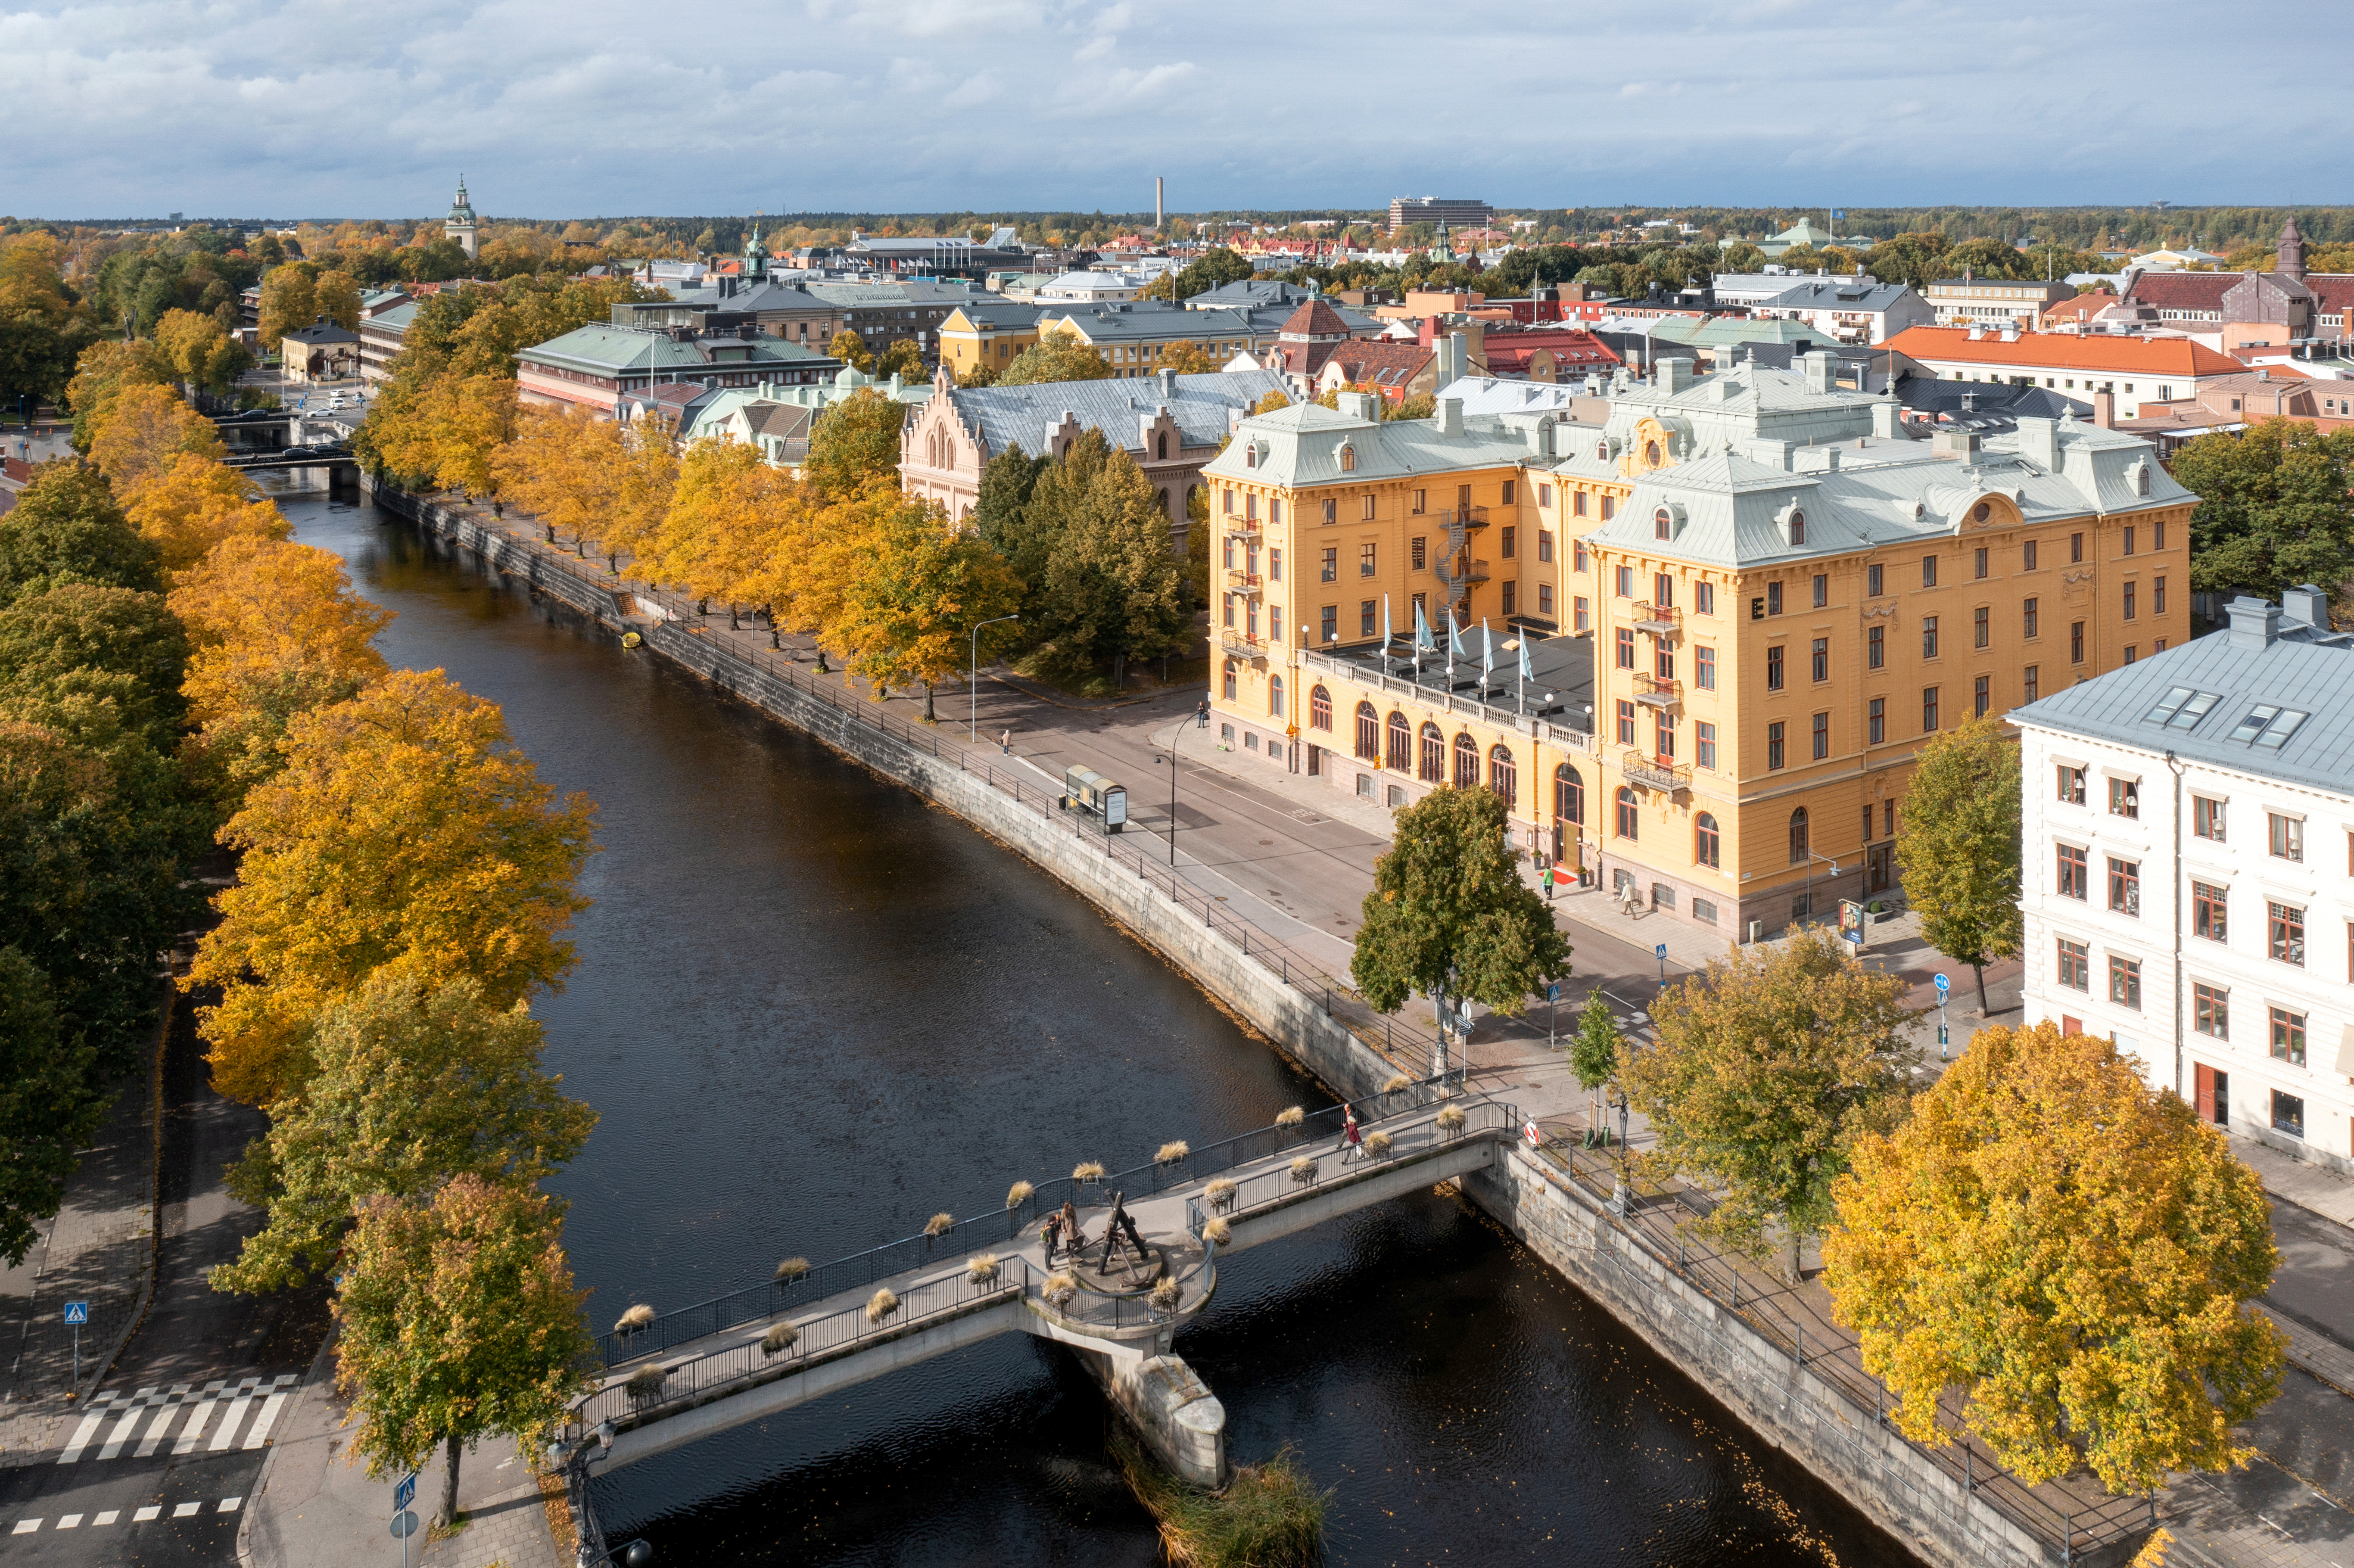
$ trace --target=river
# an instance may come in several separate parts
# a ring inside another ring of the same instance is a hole
[[[395,665],[441,669],[504,709],[545,780],[597,800],[602,851],[588,865],[577,970],[563,992],[539,1002],[552,1068],[603,1118],[580,1159],[551,1185],[571,1202],[566,1239],[596,1328],[641,1300],[667,1310],[767,1277],[780,1256],[831,1257],[915,1232],[932,1213],[994,1210],[1013,1180],[1057,1176],[1087,1158],[1120,1169],[1172,1138],[1206,1144],[1327,1096],[1238,1028],[1190,983],[1043,874],[962,825],[758,713],[512,588],[389,515],[308,495],[285,502],[299,539],[342,556],[364,595],[399,614],[378,645]],[[1904,1548],[1736,1424],[1702,1391],[1469,1207],[1435,1192],[1373,1209],[1242,1258],[1177,1347],[1226,1404],[1231,1455],[1249,1464],[1288,1444],[1331,1499],[1329,1561],[1341,1563],[1560,1562],[1712,1565],[1905,1563]],[[1153,1528],[1106,1459],[1108,1405],[1059,1348],[1009,1336],[599,1479],[595,1491],[612,1539],[644,1534],[669,1564],[1147,1564],[1159,1560]]]

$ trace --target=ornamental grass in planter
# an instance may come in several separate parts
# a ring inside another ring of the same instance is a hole
[[[1163,1165],[1172,1165],[1187,1159],[1191,1152],[1189,1144],[1185,1140],[1180,1139],[1164,1143],[1157,1151],[1156,1161]]]
[[[667,1376],[667,1369],[658,1364],[648,1364],[632,1372],[625,1386],[628,1395],[634,1401],[643,1402],[655,1398],[661,1393]]]
[[[1449,1105],[1441,1108],[1435,1118],[1437,1126],[1450,1135],[1458,1134],[1465,1126],[1467,1121],[1466,1112],[1458,1106]]]
[[[1289,1171],[1294,1183],[1304,1185],[1315,1181],[1320,1164],[1315,1159],[1304,1155],[1295,1158],[1290,1163]]]
[[[1275,1127],[1283,1129],[1298,1129],[1303,1125],[1305,1117],[1304,1107],[1292,1106],[1279,1112],[1275,1118]]]
[[[799,1330],[791,1322],[780,1322],[771,1325],[759,1342],[764,1356],[773,1356],[790,1350],[799,1339]]]
[[[899,1309],[899,1298],[887,1287],[877,1289],[865,1307],[865,1316],[870,1324],[880,1326]]]
[[[1178,1308],[1181,1293],[1178,1282],[1172,1277],[1164,1277],[1156,1282],[1150,1293],[1150,1303],[1154,1309],[1166,1313],[1173,1313]]]
[[[1009,1190],[1005,1205],[1009,1211],[1017,1210],[1033,1197],[1035,1190],[1034,1184],[1026,1181],[1016,1181]]]
[[[1076,1276],[1066,1270],[1051,1275],[1043,1285],[1041,1294],[1045,1300],[1059,1310],[1074,1299],[1079,1288]]]
[[[1393,1138],[1388,1132],[1376,1130],[1366,1135],[1363,1140],[1363,1147],[1368,1155],[1374,1158],[1383,1158],[1389,1155],[1393,1148]]]
[[[1381,1092],[1385,1095],[1394,1095],[1404,1092],[1412,1086],[1412,1081],[1405,1074],[1394,1074],[1383,1084]]]
[[[1102,1162],[1091,1160],[1083,1162],[1075,1167],[1072,1175],[1072,1180],[1082,1182],[1099,1182],[1105,1178],[1106,1170]]]
[[[794,1284],[805,1277],[811,1271],[811,1266],[806,1257],[793,1256],[783,1259],[778,1266],[775,1274],[775,1281],[781,1286]]]
[[[981,1254],[969,1258],[967,1266],[968,1279],[976,1287],[986,1287],[994,1284],[1001,1277],[1001,1262],[993,1254]]]
[[[1206,1183],[1204,1193],[1214,1210],[1230,1209],[1235,1204],[1237,1190],[1235,1181],[1221,1176]]]
[[[1225,1245],[1229,1242],[1231,1235],[1231,1225],[1229,1221],[1222,1216],[1207,1221],[1203,1233],[1206,1241],[1218,1245]]]
[[[615,1332],[631,1334],[644,1330],[655,1320],[655,1310],[648,1304],[636,1304],[628,1308],[615,1323]]]
[[[945,1212],[937,1213],[928,1220],[924,1227],[923,1234],[928,1239],[938,1237],[952,1229],[956,1224],[951,1213]]]

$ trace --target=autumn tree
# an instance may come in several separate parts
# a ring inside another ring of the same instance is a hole
[[[1923,936],[1938,952],[1974,969],[1983,1017],[1988,1012],[1983,971],[1988,964],[2020,953],[2024,920],[2019,904],[2021,870],[2021,787],[2017,747],[2003,738],[1998,720],[1988,715],[1930,738],[1921,748],[1906,790],[1895,853],[1907,900],[1921,916]]]
[[[662,577],[679,583],[701,599],[722,599],[734,605],[756,599],[752,583],[768,556],[758,527],[768,490],[790,482],[765,464],[756,448],[732,438],[707,438],[692,442],[680,456],[677,479],[656,545]]]
[[[391,673],[350,701],[293,717],[287,726],[282,770],[252,789],[220,837],[242,854],[239,881],[215,899],[222,919],[199,943],[187,984],[218,986],[220,1001],[197,1012],[217,1088],[247,1103],[268,1106],[300,1089],[309,1078],[308,1039],[316,1019],[384,966],[431,984],[470,975],[492,1006],[508,1007],[536,987],[557,985],[576,957],[560,933],[587,901],[574,890],[579,866],[590,848],[591,803],[578,794],[560,804],[509,736],[498,705],[467,694],[439,671]]]
[[[871,373],[875,360],[860,334],[846,327],[837,331],[828,344],[826,349],[827,355],[863,373]]]
[[[2175,478],[2200,497],[2190,523],[2193,589],[2220,594],[2248,594],[2277,601],[2283,589],[2308,582],[2321,586],[2341,602],[2354,579],[2354,430],[2341,429],[2324,433],[2311,421],[2275,418],[2260,420],[2243,432],[2217,432],[2195,438],[2179,450],[2171,464]]]
[[[829,500],[842,500],[878,482],[896,485],[907,407],[875,387],[862,387],[851,397],[826,408],[817,420],[802,471],[803,477]]]
[[[337,1383],[359,1420],[354,1446],[376,1477],[422,1465],[440,1447],[446,1458],[438,1522],[454,1523],[461,1448],[488,1435],[512,1435],[527,1453],[564,1419],[570,1401],[589,1386],[582,1370],[596,1354],[562,1246],[559,1205],[529,1185],[462,1173],[426,1200],[375,1196],[362,1203],[334,1309],[339,1325]]]
[[[1414,991],[1431,995],[1442,1014],[1473,1001],[1517,1017],[1531,994],[1567,972],[1571,950],[1543,899],[1522,881],[1508,841],[1505,805],[1491,790],[1438,788],[1394,816],[1394,846],[1376,862],[1373,889],[1366,895],[1351,971],[1362,996],[1378,1012],[1394,1012]],[[1441,1067],[1447,1027],[1442,1022]]]
[[[513,439],[492,454],[488,467],[504,500],[535,516],[546,528],[551,541],[567,533],[579,542],[611,513],[620,480],[620,439],[623,428],[618,421],[599,419],[586,409],[521,404],[516,408]]]
[[[1743,948],[1669,988],[1651,1007],[1655,1044],[1621,1052],[1619,1079],[1633,1107],[1649,1119],[1658,1142],[1646,1162],[1657,1175],[1679,1174],[1719,1192],[1717,1206],[1697,1227],[1731,1249],[1763,1261],[1779,1240],[1788,1250],[1788,1275],[1798,1277],[1803,1241],[1822,1233],[1832,1218],[1832,1189],[1859,1138],[1893,1128],[1903,1116],[1916,1054],[1905,1029],[1914,1015],[1902,1007],[1903,980],[1864,969],[1829,935],[1810,927],[1777,946]]]
[[[875,359],[873,373],[877,378],[885,380],[895,374],[910,383],[926,379],[921,347],[912,339],[902,338],[895,341]]]
[[[0,606],[21,595],[69,581],[152,591],[161,587],[157,550],[130,524],[104,477],[93,467],[79,459],[60,459],[38,466],[13,508],[0,514]]]
[[[170,388],[158,386],[134,386],[122,388],[92,440],[90,455],[125,507],[136,503],[143,490],[169,470],[175,457],[184,453],[216,461],[227,454],[210,421],[192,409]]]
[[[360,321],[361,293],[356,280],[339,269],[322,272],[313,282],[313,316],[323,316],[329,322],[348,331],[356,331]]]
[[[388,669],[371,641],[394,617],[355,594],[341,561],[326,551],[248,534],[225,540],[175,582],[168,600],[192,646],[180,690],[196,733],[182,744],[183,760],[233,810],[251,786],[280,769],[287,728],[297,716],[350,700]]]
[[[15,410],[21,400],[55,397],[61,392],[73,370],[76,355],[89,341],[91,330],[62,273],[66,249],[55,236],[36,230],[0,238],[0,408]]]
[[[1280,390],[1269,390],[1249,410],[1251,417],[1273,412],[1291,406],[1291,399]]]
[[[1109,378],[1111,366],[1093,348],[1070,333],[1048,332],[1039,341],[1018,354],[998,376],[998,386],[1013,386]]]
[[[176,373],[153,341],[142,339],[126,342],[100,342],[82,350],[65,395],[74,416],[72,444],[77,450],[87,453],[120,392],[129,386],[167,384]]]
[[[1181,375],[1206,374],[1216,373],[1222,369],[1222,363],[1201,344],[1192,340],[1184,340],[1172,346],[1161,358],[1158,367]]]
[[[967,667],[970,634],[981,622],[1013,614],[1021,586],[994,550],[978,537],[955,531],[935,505],[903,499],[871,535],[843,593],[841,609],[829,640],[848,652],[852,668],[875,684],[877,691],[920,683],[926,690],[926,718],[934,719],[934,683]]]
[[[502,376],[399,377],[381,392],[354,443],[363,461],[398,478],[443,489],[486,494],[495,493],[499,478],[492,461],[514,434],[517,404],[515,382]]]
[[[314,280],[317,268],[307,262],[292,262],[269,270],[260,283],[258,324],[258,340],[264,350],[275,350],[286,332],[312,325],[316,318]]]
[[[2102,1037],[2062,1032],[2048,1021],[2031,1028],[1983,1029],[1896,1128],[1862,1137],[1834,1193],[1840,1226],[1825,1242],[1826,1277],[1839,1321],[1859,1332],[1864,1364],[1895,1396],[1889,1418],[1915,1443],[1950,1442],[1939,1401],[1958,1389],[1962,1425],[2031,1486],[2089,1467],[2112,1493],[2150,1492],[2179,1470],[2227,1471],[2253,1456],[2230,1429],[2252,1419],[2280,1388],[2285,1336],[2249,1303],[2267,1291],[2278,1262],[2262,1182],[2179,1097],[2145,1084],[2137,1063]]]
[[[279,509],[242,474],[206,456],[182,450],[142,488],[127,510],[127,518],[156,548],[166,577],[174,577],[196,566],[213,547],[234,535],[280,540],[292,531]]]
[[[543,1030],[522,1001],[504,1010],[485,1004],[479,982],[467,976],[430,988],[413,975],[379,972],[350,999],[325,1011],[313,1040],[313,1073],[302,1096],[284,1106],[266,1136],[232,1171],[231,1190],[267,1214],[262,1231],[246,1240],[239,1256],[210,1273],[215,1289],[255,1293],[297,1286],[327,1271],[361,1202],[376,1194],[403,1200],[429,1196],[454,1176],[535,1183],[575,1158],[598,1118],[586,1104],[562,1096],[559,1079],[542,1071]]]
[[[166,312],[157,324],[154,338],[156,349],[186,388],[219,391],[231,387],[252,362],[250,353],[210,314],[179,310]]]

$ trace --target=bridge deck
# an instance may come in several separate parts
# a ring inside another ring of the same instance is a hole
[[[1312,1123],[1246,1136],[1271,1151],[1210,1174],[1181,1176],[1127,1204],[1154,1256],[1102,1266],[1103,1237],[1119,1177],[1080,1185],[1091,1202],[1074,1194],[1087,1244],[1075,1265],[1064,1252],[1049,1266],[1040,1235],[1046,1206],[960,1225],[917,1265],[811,1299],[795,1283],[770,1287],[769,1311],[669,1346],[656,1357],[630,1357],[624,1335],[610,1371],[576,1409],[576,1433],[610,1421],[617,1432],[643,1426],[779,1380],[837,1363],[961,1319],[1013,1308],[995,1326],[972,1325],[967,1337],[1021,1329],[1055,1338],[1125,1341],[1158,1340],[1202,1308],[1214,1291],[1220,1255],[1391,1196],[1402,1189],[1454,1174],[1472,1148],[1517,1135],[1517,1112],[1490,1099],[1411,1095],[1412,1107],[1360,1121],[1369,1145],[1377,1131],[1389,1139],[1386,1151],[1349,1156],[1324,1112]],[[1155,1306],[1149,1288],[1164,1275],[1179,1284],[1175,1303]],[[889,1289],[898,1306],[880,1319],[869,1315],[876,1290]],[[907,1362],[907,1354],[872,1356],[874,1376]],[[778,1324],[791,1325],[790,1343],[772,1350],[763,1342]],[[831,1388],[863,1378],[843,1366],[827,1382]],[[1230,1240],[1222,1246],[1204,1238],[1223,1220]],[[1460,1126],[1442,1125],[1450,1109],[1462,1114]],[[986,1253],[995,1268],[973,1266]]]

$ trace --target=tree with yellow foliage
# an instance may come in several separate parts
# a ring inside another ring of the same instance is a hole
[[[367,976],[385,967],[434,986],[465,975],[480,980],[487,1006],[508,1007],[536,987],[557,985],[576,957],[561,932],[587,903],[574,885],[591,843],[592,804],[578,794],[560,803],[509,736],[498,705],[470,695],[440,672],[394,672],[347,702],[293,717],[287,728],[283,769],[252,789],[219,837],[242,853],[239,881],[215,899],[222,921],[201,940],[186,984],[219,986],[220,1001],[197,1013],[217,1087],[232,1097],[264,1107],[301,1091],[310,1074],[309,1034],[324,1008],[355,994]]]
[[[224,539],[242,535],[265,539],[284,539],[291,530],[274,503],[263,497],[245,476],[209,458],[188,450],[174,453],[167,467],[141,488],[126,511],[129,520],[158,548],[166,576],[186,572]]]
[[[826,346],[827,355],[863,373],[871,371],[874,362],[873,355],[860,334],[846,327],[837,331]]]
[[[83,350],[66,390],[67,402],[74,413],[73,446],[86,454],[121,391],[129,386],[166,384],[174,378],[174,371],[150,340],[100,342]]]
[[[2261,1181],[2178,1096],[2148,1087],[2137,1063],[2104,1038],[2062,1033],[2048,1021],[2033,1027],[1984,1029],[1893,1132],[1862,1137],[1834,1194],[1840,1227],[1825,1241],[1826,1278],[1839,1320],[1860,1332],[1864,1366],[1890,1386],[1896,1426],[1917,1443],[1946,1443],[1937,1402],[1950,1389],[1963,1393],[1963,1422],[2015,1474],[2033,1485],[2089,1467],[2113,1494],[2154,1490],[2171,1471],[2232,1469],[2253,1454],[2231,1435],[2279,1391],[2285,1342],[2281,1330],[2246,1304],[2267,1290],[2278,1260]]]
[[[538,518],[552,543],[567,532],[578,542],[610,514],[619,478],[610,442],[597,440],[594,428],[615,429],[611,421],[599,420],[583,409],[518,404],[513,440],[493,454],[489,465],[503,498]]]
[[[348,273],[338,269],[322,272],[314,281],[313,287],[313,307],[314,318],[323,314],[330,322],[349,331],[356,331],[360,321],[361,293],[357,281]]]
[[[843,589],[830,640],[848,652],[851,668],[873,683],[879,696],[889,686],[921,683],[926,690],[926,719],[934,719],[934,683],[967,666],[970,635],[980,623],[1013,614],[1020,601],[1022,584],[994,550],[975,535],[956,531],[936,503],[902,497],[871,532]]]
[[[830,501],[847,499],[879,482],[896,488],[907,407],[881,389],[868,386],[822,411],[811,435],[801,475]]]
[[[1279,390],[1270,390],[1249,409],[1250,415],[1255,416],[1272,412],[1291,406],[1291,399]]]
[[[308,262],[292,262],[270,269],[260,282],[258,320],[258,338],[264,350],[275,349],[286,332],[312,325],[316,320],[314,278],[318,269]]]
[[[1199,343],[1188,339],[1172,346],[1162,356],[1159,367],[1182,375],[1217,373],[1222,368],[1222,363]]]
[[[772,556],[764,535],[764,521],[774,514],[772,493],[795,482],[765,464],[755,447],[730,438],[705,438],[691,443],[680,457],[675,488],[656,544],[662,577],[677,582],[700,599],[722,599],[729,603],[732,623],[737,604],[761,602],[754,594],[754,579]]]
[[[170,387],[152,385],[125,387],[118,394],[91,443],[91,456],[126,508],[135,504],[143,490],[171,469],[175,456],[186,453],[216,462],[227,454],[211,423],[190,408]]]
[[[382,392],[354,445],[363,458],[397,478],[440,489],[494,494],[499,482],[492,460],[514,434],[517,400],[515,382],[502,376],[444,376],[417,381],[398,378]]]
[[[164,313],[154,334],[157,352],[170,366],[175,375],[187,388],[218,390],[229,387],[252,363],[250,353],[209,313],[174,309]]]
[[[351,700],[388,669],[371,641],[394,616],[355,595],[341,562],[330,553],[274,538],[239,534],[220,543],[175,581],[168,606],[185,628],[192,651],[180,688],[195,734],[183,745],[182,758],[233,810],[251,786],[279,771],[287,728],[296,716]]]

